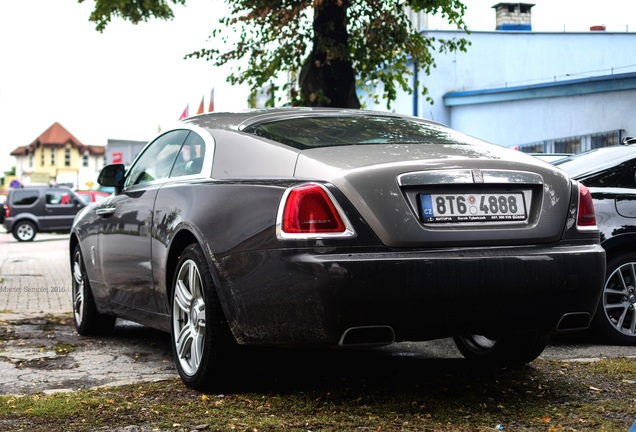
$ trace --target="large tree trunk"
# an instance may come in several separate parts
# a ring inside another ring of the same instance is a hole
[[[305,61],[300,74],[299,83],[302,98],[306,106],[353,108],[360,108],[360,103],[356,93],[355,73],[352,66],[348,49],[348,35],[346,25],[349,0],[316,0],[316,6],[314,14],[314,36],[312,52]]]

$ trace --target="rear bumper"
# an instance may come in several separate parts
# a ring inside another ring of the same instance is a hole
[[[561,321],[562,330],[586,326],[593,315],[603,286],[606,256],[600,245],[570,243],[550,246],[473,248],[403,251],[354,248],[346,250],[286,249],[244,253],[222,258],[223,270],[219,283],[221,300],[229,323],[240,344],[343,344],[343,335],[351,329],[371,329],[360,333],[351,340],[362,338],[361,343],[390,343],[380,340],[393,333],[396,340],[427,340],[463,334],[493,334],[535,331],[555,331]]]

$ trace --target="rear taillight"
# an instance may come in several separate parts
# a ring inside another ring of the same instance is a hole
[[[5,217],[10,217],[11,215],[10,210],[10,206],[5,204],[4,207],[5,213]]]
[[[579,201],[577,223],[577,228],[596,228],[596,222],[594,206],[591,194],[588,188],[583,185],[579,183]]]
[[[311,238],[334,237],[353,237],[354,232],[339,206],[333,197],[325,187],[318,184],[310,183],[288,189],[283,197],[278,215],[277,232],[279,238]]]

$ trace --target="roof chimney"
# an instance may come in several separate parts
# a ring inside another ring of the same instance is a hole
[[[509,31],[532,31],[531,20],[531,8],[536,5],[527,3],[510,2],[508,3],[499,3],[493,6],[492,6],[496,11],[496,30]]]

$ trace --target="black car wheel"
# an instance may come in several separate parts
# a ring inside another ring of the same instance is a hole
[[[74,250],[73,254],[72,269],[72,298],[75,327],[80,335],[90,335],[107,334],[113,330],[116,318],[99,312],[96,307],[85,269],[82,254],[78,244]]]
[[[636,254],[628,253],[616,256],[609,260],[607,265],[606,280],[601,298],[593,324],[605,340],[615,344],[628,345],[636,345]]]
[[[37,229],[34,223],[27,221],[18,221],[15,225],[12,232],[14,238],[21,242],[32,241],[37,233]]]
[[[225,320],[209,269],[202,250],[198,244],[192,244],[186,248],[180,256],[172,287],[172,342],[177,370],[185,384],[194,389],[200,390],[223,387],[226,383],[225,376],[226,372],[221,365],[228,359],[234,342]]]
[[[508,334],[496,337],[480,335],[470,335],[454,337],[454,341],[462,355],[468,360],[481,366],[504,367],[513,367],[525,365],[539,357],[547,345],[549,338],[549,334],[541,332],[531,332],[533,333],[515,334]]]

